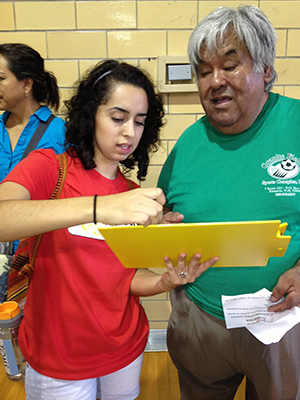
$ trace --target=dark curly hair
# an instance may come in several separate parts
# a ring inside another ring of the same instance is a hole
[[[4,57],[7,62],[9,70],[16,76],[17,80],[22,81],[26,79],[33,79],[33,84],[32,88],[33,92],[33,96],[37,102],[46,104],[53,108],[56,112],[59,107],[59,91],[56,78],[53,73],[45,70],[44,65],[44,60],[37,51],[27,45],[19,43],[5,43],[0,45],[0,55]]]
[[[78,157],[86,170],[95,168],[94,155],[95,117],[99,106],[106,103],[109,99],[117,84],[129,84],[136,87],[144,89],[147,95],[148,103],[148,111],[143,134],[139,143],[135,150],[127,159],[120,162],[123,165],[125,173],[131,170],[137,165],[138,169],[137,176],[139,180],[145,180],[149,163],[149,154],[158,150],[158,146],[160,143],[159,133],[163,123],[164,112],[161,97],[155,93],[153,84],[150,78],[140,69],[126,63],[115,60],[109,60],[99,63],[79,82],[76,94],[69,100],[64,102],[68,111],[66,118],[66,141],[68,154],[74,157]]]

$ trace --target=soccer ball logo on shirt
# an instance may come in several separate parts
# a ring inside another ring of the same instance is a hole
[[[295,160],[288,157],[284,159],[279,161],[278,160],[272,163],[268,166],[267,171],[270,176],[274,178],[286,180],[286,179],[290,179],[295,177],[299,174],[300,168],[299,163]]]
[[[262,183],[264,190],[276,196],[293,196],[300,195],[300,178],[294,179],[299,175],[300,169],[300,159],[290,152],[286,154],[277,154],[271,157],[266,161],[261,164],[261,166],[268,174],[272,179],[270,180],[263,180]]]

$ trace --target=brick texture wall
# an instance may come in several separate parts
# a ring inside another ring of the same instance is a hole
[[[18,0],[12,1],[0,0],[0,43],[9,42],[23,42],[37,49],[46,61],[46,68],[54,72],[58,79],[62,100],[69,97],[75,81],[79,79],[86,70],[101,59],[112,58],[122,59],[148,70],[157,83],[157,57],[161,55],[186,55],[187,43],[192,30],[201,19],[216,7],[223,5],[237,6],[241,1],[214,1],[184,0],[178,1],[146,0],[106,1],[54,0],[46,1],[42,0],[28,1]],[[278,80],[273,90],[282,94],[300,99],[300,1],[247,1],[242,3],[253,4],[261,8],[269,18],[277,30],[278,40],[275,66],[278,73]],[[163,130],[163,148],[152,157],[147,180],[140,185],[143,187],[155,186],[161,167],[170,151],[183,130],[195,121],[203,113],[197,93],[172,93],[164,96],[167,123]],[[141,299],[149,318],[151,329],[166,328],[170,310],[169,295],[163,294],[154,297]],[[59,113],[63,116],[63,107]]]

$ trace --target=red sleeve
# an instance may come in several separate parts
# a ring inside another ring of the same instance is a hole
[[[57,180],[58,168],[58,162],[54,151],[50,149],[42,150],[36,150],[32,152],[11,171],[3,181],[4,182],[14,182],[19,184],[26,188],[29,192],[32,200],[49,199]]]

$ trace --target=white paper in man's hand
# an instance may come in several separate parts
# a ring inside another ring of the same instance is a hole
[[[297,307],[281,312],[269,312],[267,311],[270,306],[277,304],[270,301],[271,292],[266,289],[263,289],[255,293],[233,296],[222,296],[222,301],[226,325],[227,329],[242,327],[246,327],[256,338],[265,344],[276,343],[283,337],[285,333],[295,325],[300,322],[300,309]]]

